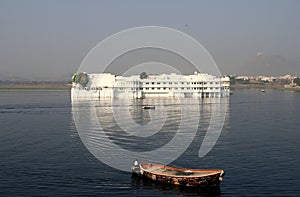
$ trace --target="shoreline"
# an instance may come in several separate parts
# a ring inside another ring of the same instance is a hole
[[[71,84],[0,84],[0,89],[71,89]]]
[[[231,89],[241,89],[246,88],[244,89],[248,88],[251,89],[249,88],[258,89],[274,89],[281,90],[296,91],[300,91],[300,87],[284,87],[276,85],[277,86],[266,84],[235,84],[230,86]]]
[[[71,89],[73,85],[69,84],[0,84],[0,90],[3,89]],[[235,84],[230,86],[230,89],[241,89],[246,88],[265,89],[274,89],[283,90],[296,91],[300,91],[300,87],[290,87],[286,88],[281,86],[268,85],[264,84]]]

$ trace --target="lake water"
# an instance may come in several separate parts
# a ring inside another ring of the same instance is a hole
[[[225,170],[225,176],[219,190],[195,190],[180,188],[132,178],[130,173],[117,170],[108,166],[97,159],[90,153],[80,139],[73,119],[74,111],[71,104],[69,90],[0,90],[0,196],[38,196],[42,195],[81,196],[167,196],[190,195],[241,196],[300,196],[300,167],[300,92],[273,90],[267,90],[264,94],[257,89],[237,89],[227,102],[226,107],[227,114],[222,132],[215,146],[205,157],[199,158],[198,152],[202,142],[209,117],[202,116],[200,122],[202,121],[192,142],[187,150],[171,164],[175,166],[198,168],[217,168]],[[100,121],[104,123],[107,135],[117,144],[124,149],[140,151],[140,152],[159,147],[171,140],[174,136],[173,129],[178,126],[176,117],[167,120],[164,135],[156,135],[150,136],[151,144],[148,140],[138,143],[118,130],[121,130],[109,120],[108,116],[101,103],[97,106]],[[132,118],[141,125],[149,123],[149,114],[138,111],[131,105]],[[209,111],[211,105],[209,101],[204,101],[199,107]],[[169,115],[176,114],[176,110]]]

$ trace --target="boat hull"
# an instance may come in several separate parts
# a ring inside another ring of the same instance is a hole
[[[220,182],[221,182],[224,175],[224,170],[203,170],[195,169],[181,168],[177,168],[169,166],[165,166],[156,164],[147,163],[143,163],[139,165],[140,167],[140,174],[144,177],[151,180],[169,184],[187,186],[205,187],[210,186],[220,186]]]
[[[151,105],[146,105],[142,106],[142,109],[155,109],[155,106]]]

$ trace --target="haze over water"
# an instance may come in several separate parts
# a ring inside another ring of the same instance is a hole
[[[113,169],[99,161],[90,154],[80,140],[73,120],[71,107],[69,90],[0,90],[0,121],[1,125],[0,136],[0,195],[28,196],[45,194],[52,195],[77,196],[81,195],[124,196],[167,196],[190,195],[202,195],[211,194],[212,191],[189,191],[174,187],[168,187],[132,179],[131,174]],[[194,141],[181,157],[174,161],[171,165],[195,168],[220,168],[225,170],[225,176],[219,191],[213,193],[214,195],[229,196],[296,196],[300,194],[300,185],[298,179],[300,175],[298,168],[300,160],[300,132],[300,126],[298,121],[300,113],[300,93],[296,92],[276,90],[267,90],[265,94],[256,89],[237,89],[229,100],[227,108],[227,115],[224,127],[216,146],[203,158],[198,158],[198,151],[204,135],[206,125],[201,123]],[[144,150],[146,147],[142,144],[137,143],[133,145],[116,129],[111,125],[111,137],[116,139],[123,148]],[[152,139],[152,147],[161,146],[161,139]],[[209,109],[209,105],[206,101],[199,106]],[[204,115],[201,120],[204,124],[210,117]],[[172,133],[164,136],[172,137]],[[137,118],[144,114],[138,114]]]
[[[200,42],[212,55],[223,74],[252,75],[272,75],[279,76],[287,74],[300,75],[299,64],[300,41],[299,37],[300,31],[300,2],[296,0],[259,0],[245,1],[230,0],[225,2],[205,0],[177,1],[170,0],[160,1],[141,1],[137,0],[119,1],[97,1],[69,0],[61,1],[57,0],[45,1],[29,0],[25,1],[15,0],[0,0],[0,80],[37,81],[66,81],[75,73],[83,59],[90,50],[101,41],[111,35],[130,28],[144,26],[159,26],[173,28],[188,34]],[[185,68],[187,73],[193,73],[194,69]],[[115,69],[114,74],[119,74],[120,69]]]

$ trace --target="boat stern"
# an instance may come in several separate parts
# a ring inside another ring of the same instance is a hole
[[[131,168],[132,174],[133,175],[137,176],[135,175],[141,175],[141,170],[138,160],[135,160]]]

